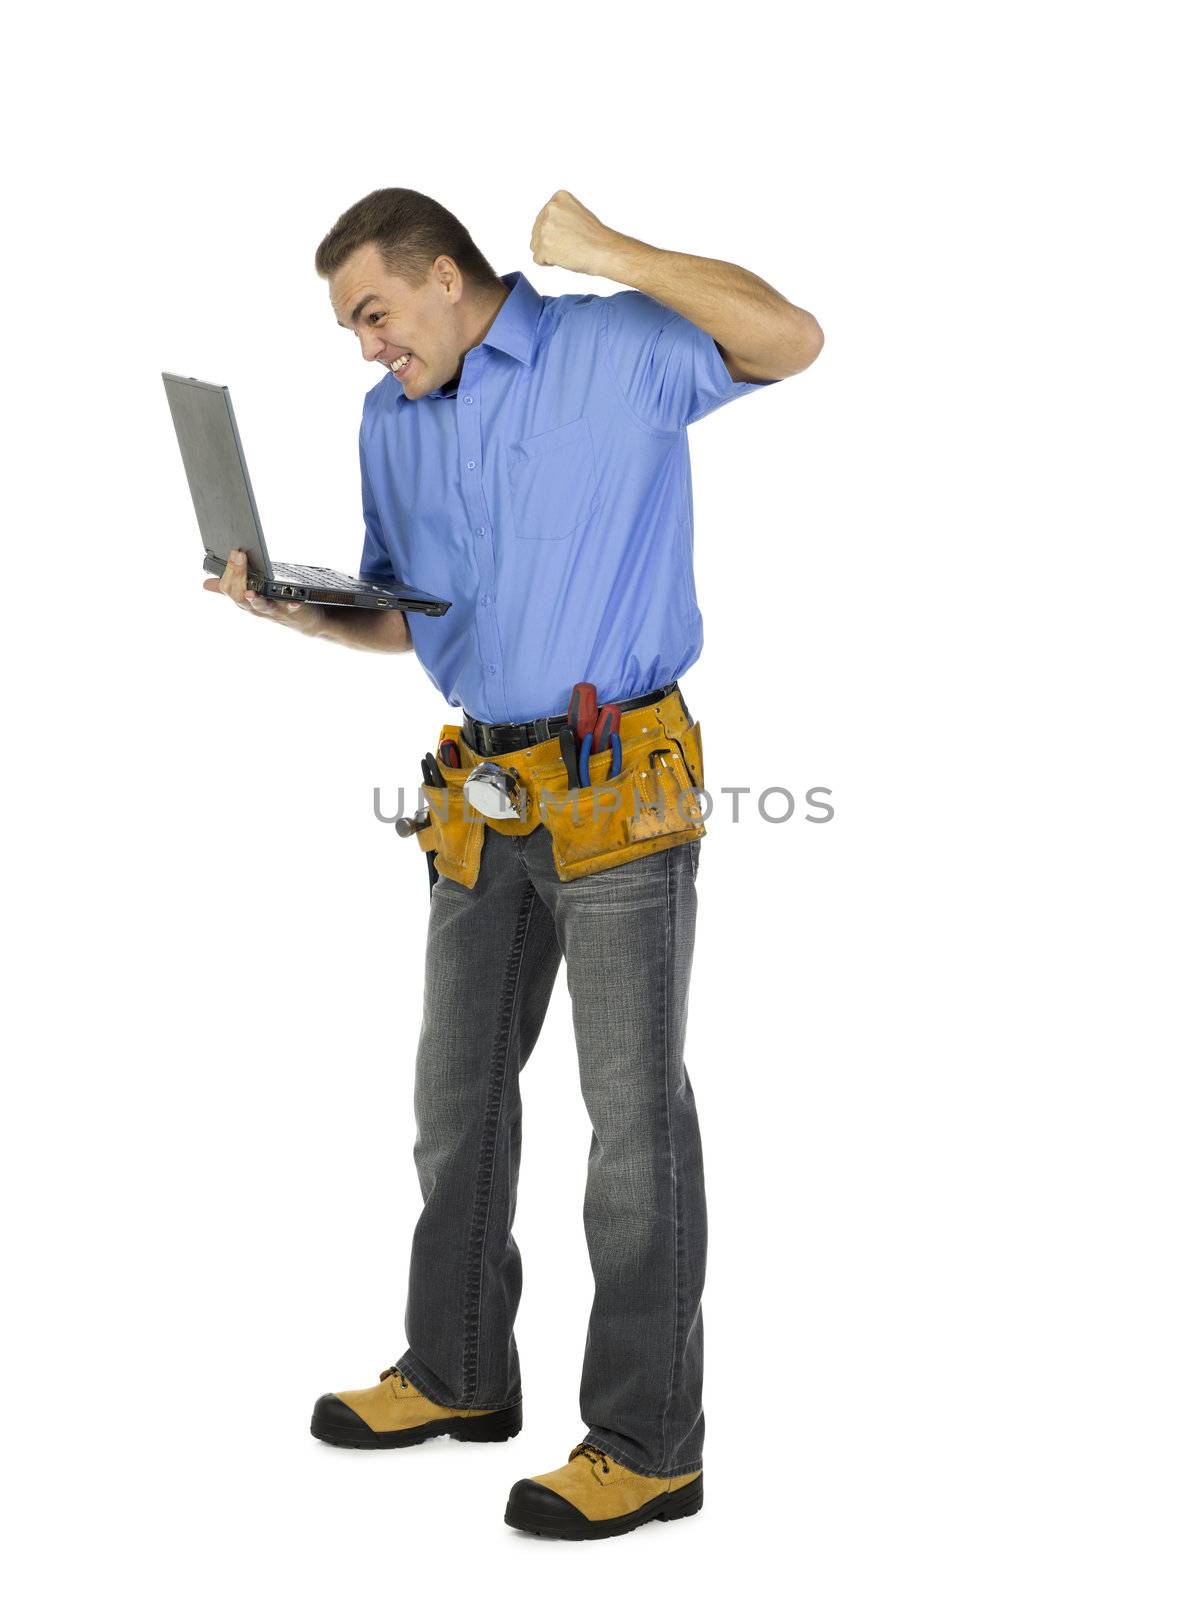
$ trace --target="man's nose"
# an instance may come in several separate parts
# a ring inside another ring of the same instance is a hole
[[[385,347],[385,343],[376,333],[363,331],[360,335],[360,342],[363,359],[369,362],[375,361]]]

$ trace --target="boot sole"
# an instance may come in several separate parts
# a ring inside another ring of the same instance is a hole
[[[319,1440],[338,1447],[362,1449],[386,1449],[413,1446],[431,1438],[446,1435],[463,1442],[500,1442],[519,1434],[523,1423],[522,1403],[518,1402],[514,1406],[475,1417],[450,1417],[435,1420],[417,1427],[387,1432],[374,1432],[362,1424],[356,1428],[313,1418],[309,1431]]]
[[[620,1517],[595,1521],[588,1520],[563,1501],[564,1514],[559,1516],[553,1512],[523,1508],[509,1500],[504,1519],[506,1524],[521,1531],[539,1536],[576,1540],[598,1539],[626,1533],[655,1520],[670,1521],[695,1515],[703,1505],[703,1472],[698,1477],[678,1490],[670,1491],[656,1497],[637,1510]]]

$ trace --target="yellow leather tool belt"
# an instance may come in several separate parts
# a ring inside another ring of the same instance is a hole
[[[541,825],[550,833],[556,874],[565,882],[705,835],[701,791],[704,783],[700,724],[690,720],[677,689],[658,702],[623,713],[621,722],[622,768],[613,778],[611,749],[590,757],[588,786],[571,788],[557,738],[486,758],[467,745],[462,725],[445,724],[437,741],[456,741],[464,765],[456,769],[436,760],[446,788],[420,787],[431,823],[414,834],[424,850],[436,850],[434,861],[438,873],[472,889],[478,878],[487,830],[524,837]],[[480,814],[464,796],[463,787],[473,767],[487,758],[515,775],[523,795],[522,815],[499,819]]]

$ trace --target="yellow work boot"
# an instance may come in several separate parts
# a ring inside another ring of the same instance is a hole
[[[530,1533],[577,1540],[620,1535],[652,1520],[671,1520],[692,1515],[703,1506],[702,1469],[672,1477],[644,1476],[613,1461],[597,1447],[583,1443],[571,1450],[566,1467],[517,1482],[511,1490],[505,1514],[506,1524]]]
[[[409,1446],[444,1433],[463,1441],[493,1442],[507,1439],[519,1432],[523,1421],[521,1401],[500,1409],[461,1409],[445,1407],[426,1398],[395,1366],[380,1374],[380,1383],[370,1388],[322,1395],[315,1404],[310,1431],[317,1438],[332,1445],[370,1449]]]

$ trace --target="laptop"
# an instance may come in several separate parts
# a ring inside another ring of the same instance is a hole
[[[204,570],[219,577],[224,573],[230,552],[237,547],[247,553],[247,587],[269,598],[317,604],[340,605],[419,612],[439,617],[449,609],[451,602],[399,583],[365,581],[321,567],[274,562],[269,557],[241,444],[228,387],[163,372],[162,377],[205,550]]]

